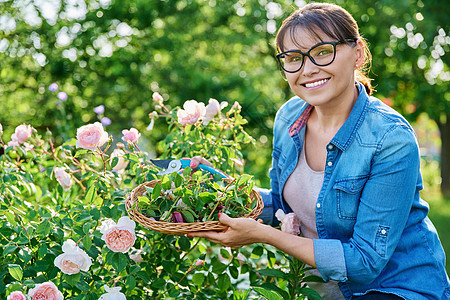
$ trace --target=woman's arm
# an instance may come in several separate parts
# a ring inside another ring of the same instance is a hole
[[[314,248],[312,239],[296,236],[283,232],[268,225],[261,224],[255,220],[248,218],[231,218],[222,212],[219,217],[219,222],[230,227],[224,232],[207,231],[191,233],[189,236],[206,238],[212,242],[233,248],[237,248],[246,245],[257,243],[263,243],[271,245],[309,265],[315,267]]]

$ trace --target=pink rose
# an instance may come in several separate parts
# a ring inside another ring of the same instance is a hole
[[[106,293],[101,295],[99,299],[100,300],[126,300],[126,298],[124,294],[120,292],[121,288],[122,287],[111,287],[111,288],[106,285],[104,285],[104,288]]]
[[[195,261],[195,266],[203,266],[204,265],[204,261],[200,259],[197,259],[196,263]]]
[[[62,186],[65,191],[69,190],[72,184],[72,180],[70,174],[66,173],[64,168],[60,167],[54,167],[54,170],[55,176],[60,185]]]
[[[73,240],[69,239],[63,243],[62,249],[64,254],[61,254],[55,258],[54,263],[63,273],[68,274],[77,274],[82,270],[87,272],[92,264],[91,258],[83,250],[79,248]]]
[[[180,108],[177,112],[178,122],[183,125],[190,125],[194,124],[204,115],[205,111],[205,107],[204,103],[198,103],[197,101],[193,100],[189,100],[185,102],[183,106],[184,110]]]
[[[20,291],[15,291],[11,293],[7,298],[7,300],[27,300],[24,294]]]
[[[232,106],[232,109],[235,109],[239,111],[243,108],[242,107],[236,100],[235,102]]]
[[[11,137],[12,141],[18,142],[20,144],[24,143],[27,139],[31,137],[32,133],[32,127],[29,125],[25,125],[23,124],[16,127],[15,132]]]
[[[138,140],[140,136],[141,135],[137,129],[133,128],[129,129],[131,130],[122,130],[123,137],[122,138],[123,141],[133,143],[137,143]]]
[[[28,296],[30,300],[63,300],[64,298],[62,294],[57,288],[55,284],[53,282],[49,281],[44,283],[38,284],[34,288],[29,291]]]
[[[158,92],[154,92],[152,96],[152,97],[155,102],[159,102],[157,103],[163,102],[163,98]]]
[[[100,122],[96,122],[92,124],[85,125],[77,129],[77,136],[76,147],[91,150],[95,150],[96,148],[101,146],[108,141],[108,133],[104,129]]]
[[[13,147],[20,146],[20,145],[17,141],[13,140],[12,140],[8,142],[7,147]]]
[[[128,251],[134,244],[136,239],[135,232],[135,222],[127,216],[119,218],[117,225],[111,218],[103,222],[101,227],[99,228],[101,233],[103,234],[102,238],[105,242],[107,247],[114,252],[120,252],[124,253]]]
[[[280,209],[275,213],[276,218],[281,222],[281,230],[284,232],[291,234],[296,235],[300,234],[300,222],[298,218],[294,213],[290,213],[286,214]]]

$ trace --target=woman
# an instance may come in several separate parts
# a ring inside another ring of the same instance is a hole
[[[278,59],[292,90],[297,96],[288,101],[279,111],[275,119],[270,191],[261,191],[266,205],[262,217],[266,224],[277,225],[274,214],[279,208],[287,213],[292,211],[300,218],[302,236],[294,236],[247,218],[231,218],[222,213],[219,220],[230,227],[226,232],[204,232],[191,234],[233,248],[254,243],[268,243],[308,264],[315,267],[326,282],[319,290],[326,299],[450,299],[450,284],[445,269],[445,255],[434,227],[427,216],[428,206],[419,196],[422,185],[419,150],[413,129],[402,116],[371,95],[373,90],[368,79],[362,72],[370,62],[370,53],[354,19],[349,13],[337,5],[312,3],[296,11],[284,21],[276,37]],[[201,158],[194,158],[192,167],[208,162]]]

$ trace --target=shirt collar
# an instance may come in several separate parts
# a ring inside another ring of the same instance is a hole
[[[365,90],[364,85],[357,81],[358,92],[359,90],[359,95],[353,107],[349,116],[345,122],[333,138],[331,142],[343,151],[346,149],[352,140],[356,131],[359,127],[363,119],[362,116],[365,111],[364,109],[367,102],[368,96]],[[289,134],[291,137],[298,133],[306,124],[310,116],[312,110],[314,106],[308,104],[304,111],[294,123],[290,126],[289,130]]]

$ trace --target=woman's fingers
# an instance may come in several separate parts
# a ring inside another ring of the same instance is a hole
[[[214,167],[211,162],[210,162],[204,158],[200,156],[194,156],[191,160],[190,167],[194,169],[195,168],[196,168],[201,164],[211,167]]]

